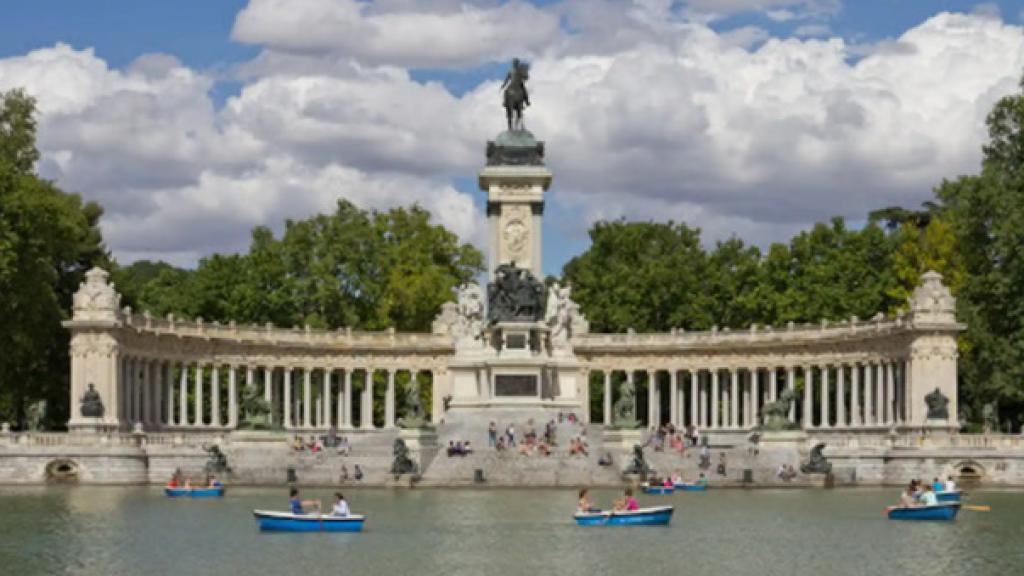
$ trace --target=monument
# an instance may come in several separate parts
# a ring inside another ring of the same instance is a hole
[[[567,342],[571,334],[587,333],[588,323],[571,300],[569,287],[543,285],[541,233],[545,194],[553,178],[544,164],[544,146],[525,127],[524,110],[530,103],[527,90],[528,64],[515,59],[502,87],[508,129],[486,145],[486,165],[479,173],[479,187],[486,193],[489,229],[488,280],[486,292],[476,283],[463,284],[457,291],[457,305],[445,308],[434,331],[450,331],[456,340],[456,353],[450,365],[451,379],[450,418],[467,417],[465,410],[486,407],[521,411],[524,420],[529,416],[546,417],[534,411],[550,409],[583,412],[581,367]]]

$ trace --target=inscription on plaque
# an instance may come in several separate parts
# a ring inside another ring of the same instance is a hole
[[[527,344],[526,335],[522,334],[511,334],[506,336],[506,347],[510,349],[525,349]]]
[[[501,374],[495,375],[494,386],[496,396],[534,397],[538,396],[538,380],[536,375],[520,375]]]

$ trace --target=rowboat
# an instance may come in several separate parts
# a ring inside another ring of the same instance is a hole
[[[707,484],[676,482],[673,487],[678,491],[703,491],[707,489]]]
[[[222,485],[217,487],[188,488],[180,487],[165,487],[165,494],[169,497],[184,497],[203,498],[220,497],[224,495],[225,489]]]
[[[936,497],[938,502],[961,502],[961,499],[963,492],[959,490],[954,490],[952,491],[944,491],[936,492]]]
[[[669,525],[673,512],[673,506],[660,506],[656,507],[643,508],[633,511],[607,511],[583,513],[579,512],[574,515],[575,522],[581,526],[629,525],[640,526]]]
[[[891,506],[887,508],[887,514],[889,519],[896,520],[944,520],[949,521],[954,520],[961,506],[960,502],[944,502],[933,505],[905,507]]]
[[[336,516],[317,513],[303,514],[296,514],[285,512],[254,510],[253,512],[259,529],[263,531],[304,532],[358,532],[362,531],[365,519],[365,515]]]
[[[675,490],[674,486],[651,486],[645,483],[641,485],[642,492],[646,494],[657,495],[665,495],[672,494]]]

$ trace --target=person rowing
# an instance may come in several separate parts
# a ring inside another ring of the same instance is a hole
[[[589,491],[586,487],[579,490],[578,512],[585,513],[593,513],[600,512],[602,510],[592,505],[588,498]]]
[[[339,492],[335,494],[335,501],[332,513],[333,516],[337,516],[346,517],[350,515],[350,511],[349,506],[343,495]]]
[[[319,500],[301,500],[299,497],[299,493],[297,488],[291,488],[289,501],[291,513],[295,515],[303,515],[311,512],[306,512],[305,507],[314,507],[318,512],[321,508],[321,504]]]

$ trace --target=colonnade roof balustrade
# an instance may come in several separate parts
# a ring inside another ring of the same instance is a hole
[[[682,329],[653,333],[592,333],[576,335],[573,339],[574,352],[585,356],[607,353],[727,352],[734,349],[747,355],[761,348],[774,350],[780,347],[830,346],[838,351],[860,344],[877,344],[888,339],[923,331],[958,332],[966,327],[959,323],[935,323],[916,319],[912,313],[901,313],[890,317],[879,315],[870,320],[860,320],[856,317],[838,322],[824,320],[816,324],[800,324],[790,323],[782,327],[752,325],[749,329],[733,330],[728,328],[703,331],[687,331]]]
[[[193,320],[180,319],[170,315],[164,319],[145,314],[133,314],[127,307],[120,315],[122,326],[133,330],[140,335],[163,336],[172,336],[184,339],[197,339],[211,343],[221,341],[228,344],[316,349],[350,353],[374,352],[422,354],[426,353],[449,354],[454,351],[452,340],[446,336],[429,333],[399,332],[392,328],[382,331],[358,331],[347,328],[332,330],[313,329],[307,325],[303,328],[280,328],[269,324],[262,326],[237,324],[233,322],[226,324],[204,322],[201,318]]]

